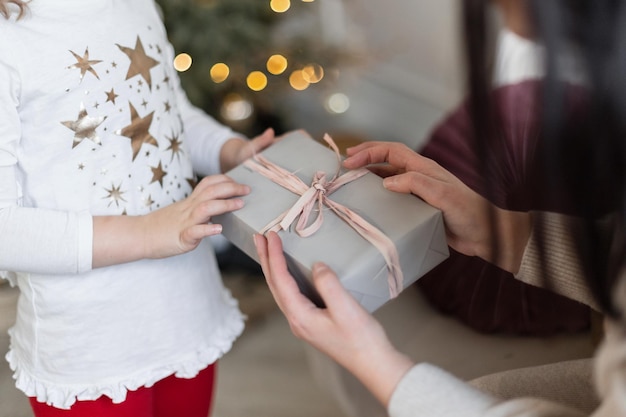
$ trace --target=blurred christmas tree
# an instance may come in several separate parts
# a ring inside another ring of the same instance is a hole
[[[344,48],[326,40],[320,34],[320,22],[319,1],[307,0],[174,0],[157,0],[161,8],[170,39],[178,55],[175,64],[180,73],[181,81],[191,101],[219,120],[249,135],[257,134],[266,127],[273,126],[279,134],[283,129],[285,95],[310,88],[321,88],[333,82],[333,75],[340,64],[348,56]]]

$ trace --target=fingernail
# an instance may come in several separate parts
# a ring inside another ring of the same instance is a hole
[[[258,249],[260,243],[259,238],[260,240],[260,235],[256,233],[254,234],[253,235],[253,240],[255,247],[256,248]]]
[[[315,273],[321,273],[327,270],[328,268],[329,267],[325,264],[321,262],[315,262],[312,268],[312,272]]]

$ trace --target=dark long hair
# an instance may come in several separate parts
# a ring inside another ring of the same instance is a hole
[[[625,235],[626,161],[626,2],[619,0],[530,0],[530,16],[537,39],[545,47],[545,75],[541,83],[541,142],[535,165],[544,181],[540,190],[545,199],[558,198],[566,202],[568,212],[582,219],[581,225],[570,231],[575,239],[585,279],[594,297],[605,313],[617,318],[621,311],[613,304],[612,293],[623,266],[626,253]],[[498,147],[496,124],[488,93],[490,88],[488,0],[464,0],[463,9],[470,104],[478,147],[477,153],[483,162],[483,174],[489,179],[493,149]],[[564,76],[564,50],[584,74],[585,81],[582,86],[572,86]],[[574,104],[572,99],[572,90],[578,98]]]

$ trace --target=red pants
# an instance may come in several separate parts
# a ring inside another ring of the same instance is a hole
[[[119,404],[113,404],[110,398],[104,396],[92,401],[78,401],[68,410],[59,409],[37,402],[36,398],[30,398],[30,403],[36,417],[181,417],[206,417],[210,414],[216,369],[216,363],[201,371],[194,379],[182,379],[171,376],[159,381],[149,388],[142,387],[135,391],[128,391],[126,400]]]

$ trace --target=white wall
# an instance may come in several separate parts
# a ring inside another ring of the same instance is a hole
[[[316,0],[325,4],[322,8],[329,13],[330,18],[321,17],[327,27],[321,31],[332,42],[339,42],[366,52],[366,60],[354,69],[342,72],[335,85],[326,92],[313,88],[303,94],[295,94],[288,104],[291,123],[294,127],[303,127],[317,137],[326,131],[354,133],[366,139],[403,141],[413,147],[418,146],[434,124],[448,111],[458,103],[462,95],[462,58],[458,32],[458,0]],[[335,90],[347,94],[351,103],[349,111],[341,115],[331,115],[320,109],[316,103]],[[345,26],[336,28],[343,19]]]

